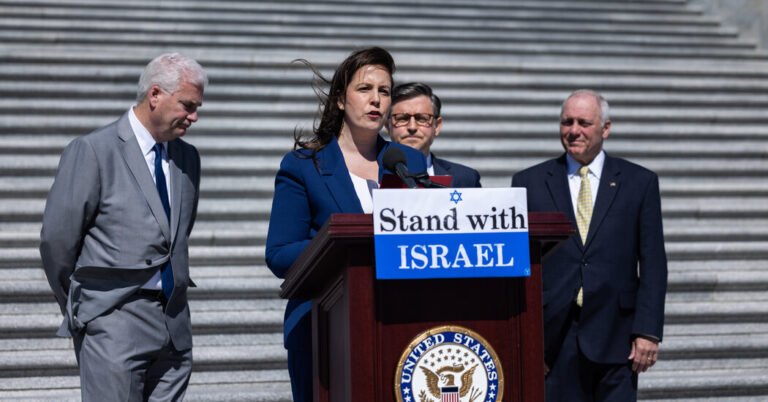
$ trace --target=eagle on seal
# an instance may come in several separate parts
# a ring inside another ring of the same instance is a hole
[[[429,392],[436,398],[440,398],[442,393],[443,388],[452,387],[456,387],[455,378],[455,373],[462,373],[459,391],[460,397],[465,397],[469,392],[472,387],[473,381],[473,374],[477,366],[476,364],[464,372],[465,366],[462,364],[456,364],[452,366],[444,366],[433,372],[427,368],[422,366],[420,367],[426,377],[426,381]]]

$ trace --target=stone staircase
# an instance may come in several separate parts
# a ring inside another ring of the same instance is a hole
[[[560,103],[571,90],[586,87],[602,91],[611,102],[614,127],[606,149],[657,171],[661,177],[666,242],[670,263],[666,334],[661,361],[640,379],[641,399],[651,401],[768,401],[768,129],[768,55],[683,0],[608,1],[398,0],[182,1],[126,0],[0,0],[0,400],[79,401],[75,361],[70,340],[52,337],[60,317],[41,270],[37,248],[41,214],[61,150],[73,138],[114,120],[132,104],[138,76],[147,60],[164,51],[181,51],[199,59],[209,72],[211,82],[200,118],[187,137],[202,152],[203,176],[198,222],[193,233],[192,274],[199,287],[191,291],[195,340],[195,367],[187,397],[188,401],[291,401],[280,331],[284,302],[277,297],[280,283],[264,265],[264,246],[275,170],[296,129],[310,130],[316,103],[310,86],[311,72],[289,61],[305,57],[329,73],[354,47],[377,44],[392,51],[398,64],[397,81],[424,80],[444,99],[445,126],[435,152],[479,169],[486,187],[508,186],[512,173],[561,152],[556,131]]]

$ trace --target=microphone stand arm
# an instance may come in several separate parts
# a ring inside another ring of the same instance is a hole
[[[448,188],[448,186],[443,185],[439,183],[434,182],[430,180],[428,173],[424,172],[420,173],[411,175],[417,182],[426,188]]]

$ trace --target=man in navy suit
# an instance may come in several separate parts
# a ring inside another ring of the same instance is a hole
[[[667,276],[667,265],[663,236],[658,177],[652,171],[622,159],[610,156],[603,151],[603,143],[610,133],[609,107],[605,99],[595,91],[581,90],[571,94],[563,104],[560,119],[560,137],[566,154],[517,173],[512,180],[512,187],[527,187],[528,211],[561,211],[577,224],[579,231],[544,259],[543,266],[543,288],[546,382],[546,398],[548,402],[609,401],[636,401],[638,373],[645,372],[655,363],[662,334]]]
[[[441,106],[441,101],[428,85],[421,83],[408,83],[395,86],[392,95],[392,116],[387,126],[391,138],[395,142],[410,146],[422,152],[426,157],[428,175],[447,175],[452,176],[452,187],[481,187],[479,174],[476,170],[463,165],[435,157],[430,151],[431,146],[435,138],[439,135],[443,122],[440,114]]]

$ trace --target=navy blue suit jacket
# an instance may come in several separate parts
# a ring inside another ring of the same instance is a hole
[[[448,175],[452,176],[451,187],[466,188],[481,187],[480,179],[480,175],[477,170],[471,168],[460,164],[437,158],[432,153],[432,161],[435,175]]]
[[[582,353],[593,362],[608,364],[626,364],[631,348],[631,341],[637,335],[652,336],[661,340],[664,317],[664,305],[667,283],[667,263],[664,245],[658,178],[656,174],[636,164],[606,155],[586,244],[575,234],[543,260],[543,292],[546,362],[552,366],[559,349],[570,309],[580,286],[584,288],[584,299],[578,329],[578,341]],[[520,172],[513,177],[512,187],[527,187],[528,211],[560,211],[566,213],[570,220],[576,222],[568,183],[566,158],[564,154],[559,158],[550,160]]]
[[[318,231],[333,213],[363,213],[362,207],[357,196],[337,140],[333,138],[331,142],[316,153],[314,161],[309,150],[298,150],[290,152],[284,156],[275,180],[275,190],[266,245],[266,261],[268,266],[277,277],[283,278],[290,267]],[[422,172],[426,170],[426,161],[421,153],[409,147],[389,142],[379,137],[377,145],[377,157],[379,164],[379,181],[384,173],[391,173],[382,168],[382,158],[388,148],[394,146],[402,149],[405,154],[409,172]],[[307,300],[291,299],[288,303],[285,316],[284,331],[286,345],[289,341],[291,331],[302,317],[309,312],[310,305]]]

